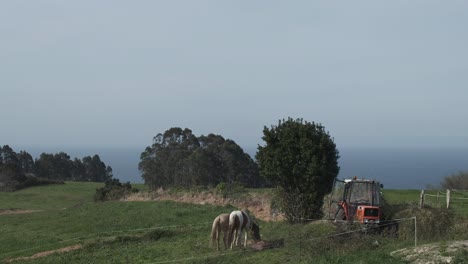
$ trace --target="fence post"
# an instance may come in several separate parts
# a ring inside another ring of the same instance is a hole
[[[414,217],[414,225],[415,235],[414,239],[415,247],[417,247],[417,219],[415,215]]]
[[[420,199],[420,204],[419,208],[422,209],[424,205],[424,200],[425,190],[421,190]]]
[[[451,197],[451,193],[450,189],[447,189],[446,194],[446,201],[447,209],[449,209],[450,201]]]

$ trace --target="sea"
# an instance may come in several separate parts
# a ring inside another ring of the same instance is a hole
[[[468,149],[457,148],[411,149],[385,148],[346,148],[339,149],[340,157],[338,161],[340,168],[338,178],[344,179],[354,177],[370,179],[374,179],[383,184],[385,189],[425,189],[439,186],[444,177],[453,175],[463,171],[468,171]],[[35,158],[39,157],[41,153],[56,153],[62,151],[68,154],[72,159],[98,154],[103,162],[112,167],[114,177],[123,182],[144,183],[137,165],[140,160],[140,155],[146,147],[106,148],[69,148],[65,147],[43,148],[36,147],[30,148],[16,148],[12,146],[15,151],[26,150]],[[255,158],[256,147],[243,149],[250,157]]]

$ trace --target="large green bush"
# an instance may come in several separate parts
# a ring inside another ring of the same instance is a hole
[[[313,218],[320,218],[324,195],[330,192],[334,180],[337,176],[339,171],[338,161],[339,153],[333,140],[322,125],[297,119],[288,118],[287,120],[280,120],[277,126],[265,127],[263,131],[264,136],[262,138],[265,142],[265,146],[259,146],[256,158],[258,162],[261,175],[271,182],[276,188],[275,202],[286,216],[289,222],[294,223]]]

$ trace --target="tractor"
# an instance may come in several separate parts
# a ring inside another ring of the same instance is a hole
[[[331,195],[329,207],[329,218],[336,221],[340,221],[357,222],[366,225],[378,225],[381,220],[381,209],[380,205],[381,201],[381,194],[380,190],[383,186],[375,180],[361,179],[355,177],[352,179],[345,179],[343,180],[335,179]]]

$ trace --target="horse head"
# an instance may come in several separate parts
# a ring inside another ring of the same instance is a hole
[[[255,241],[256,242],[261,241],[260,231],[258,230],[260,230],[258,225],[254,222],[252,225],[251,230],[251,234]]]

